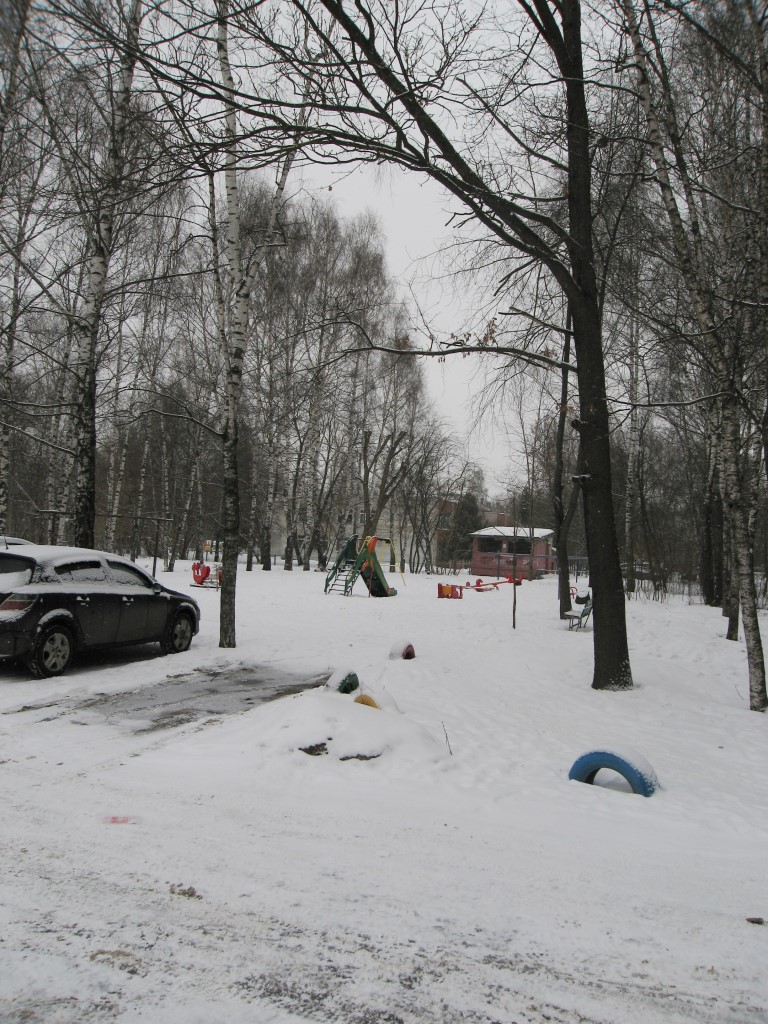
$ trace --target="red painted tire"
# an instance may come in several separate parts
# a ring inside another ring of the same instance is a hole
[[[416,657],[413,645],[409,643],[396,643],[391,648],[389,654],[390,660],[411,660]]]

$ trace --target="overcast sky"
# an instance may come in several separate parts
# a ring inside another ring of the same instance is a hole
[[[434,182],[396,168],[362,167],[333,182],[332,197],[341,216],[353,216],[367,209],[372,210],[380,220],[386,238],[389,269],[400,284],[403,295],[408,299],[411,289],[428,321],[444,336],[461,328],[474,312],[475,303],[469,283],[451,274],[450,248],[453,240],[448,197]],[[508,441],[490,423],[479,429],[471,429],[484,382],[477,357],[450,357],[445,362],[427,360],[426,370],[430,393],[440,416],[452,424],[456,433],[467,438],[469,457],[483,467],[489,492],[496,493],[508,468]]]

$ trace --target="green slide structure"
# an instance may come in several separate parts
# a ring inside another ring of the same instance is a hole
[[[347,540],[329,571],[325,583],[325,593],[337,592],[350,595],[358,578],[362,579],[372,597],[381,597],[396,596],[397,590],[389,586],[376,553],[376,543],[391,543],[387,538],[365,537],[360,545],[356,536]]]

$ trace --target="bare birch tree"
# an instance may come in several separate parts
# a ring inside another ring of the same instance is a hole
[[[692,166],[690,151],[686,151],[678,104],[671,80],[666,49],[649,4],[642,7],[644,30],[634,0],[622,0],[621,7],[633,56],[632,65],[637,91],[645,113],[649,146],[659,190],[668,221],[677,264],[686,287],[694,321],[711,360],[721,396],[722,478],[732,533],[732,547],[742,609],[749,670],[750,709],[763,712],[768,707],[765,668],[757,610],[753,548],[749,531],[750,507],[741,464],[741,443],[738,340],[727,328],[710,285],[712,269],[707,257],[703,213],[711,194]]]

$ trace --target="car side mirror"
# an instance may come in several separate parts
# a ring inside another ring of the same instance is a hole
[[[155,582],[152,587],[153,591],[156,595],[161,593],[163,588],[161,584],[157,582]]]

